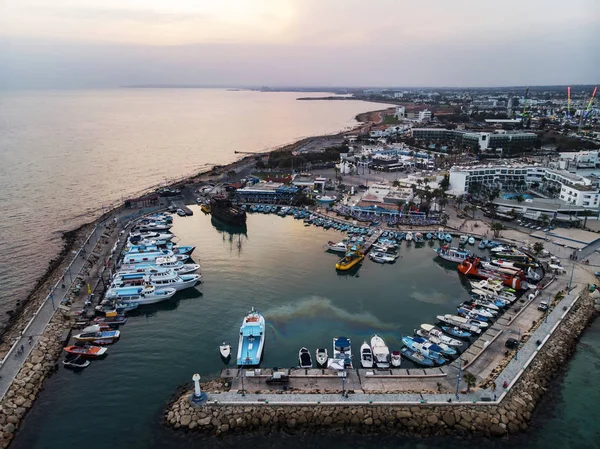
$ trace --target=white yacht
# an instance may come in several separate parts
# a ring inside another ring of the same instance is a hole
[[[171,269],[180,275],[193,273],[200,269],[200,264],[185,264],[177,259],[176,257],[165,257],[163,258],[157,258],[154,262],[150,262],[141,264],[122,264],[119,269],[120,272],[144,272],[150,270],[166,270]]]
[[[347,252],[348,248],[348,247],[345,242],[339,242],[337,243],[330,241],[324,247],[326,251],[329,251],[337,253],[341,253],[345,254]]]
[[[169,299],[175,295],[176,291],[174,288],[168,288],[164,290],[158,291],[152,285],[148,285],[141,287],[109,288],[106,293],[106,299],[116,299],[122,302],[134,301],[140,305],[146,305],[161,302]]]
[[[373,353],[374,363],[376,367],[382,369],[386,369],[390,367],[390,353],[389,349],[382,338],[375,334],[371,340],[371,348]]]
[[[174,288],[179,291],[195,286],[201,279],[201,275],[197,274],[184,274],[180,275],[173,270],[160,271],[154,270],[149,272],[135,273],[125,273],[121,274],[117,273],[112,281],[111,288],[116,288],[130,286],[142,286],[147,284],[151,284],[158,290],[163,290],[169,288]]]

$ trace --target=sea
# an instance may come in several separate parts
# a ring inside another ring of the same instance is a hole
[[[162,423],[162,412],[180,384],[191,385],[191,376],[197,372],[206,380],[216,377],[224,366],[217,349],[224,340],[236,349],[240,323],[245,313],[253,306],[266,316],[267,328],[263,367],[296,367],[299,348],[331,347],[332,337],[342,335],[351,338],[354,352],[375,332],[384,337],[391,349],[399,349],[402,335],[411,334],[422,323],[433,323],[436,315],[452,312],[457,304],[468,298],[466,286],[453,266],[437,261],[431,245],[419,248],[404,244],[395,265],[380,265],[367,261],[352,275],[338,274],[334,267],[338,257],[323,250],[325,242],[342,240],[340,232],[308,226],[290,217],[250,213],[246,230],[229,229],[194,207],[193,217],[175,217],[173,230],[182,245],[196,245],[192,258],[202,266],[203,284],[177,294],[173,300],[136,311],[121,328],[122,338],[108,349],[108,356],[78,373],[62,368],[46,381],[33,409],[27,414],[11,447],[19,449],[48,449],[83,446],[88,449],[155,448],[168,449],[250,447],[328,448],[334,446],[398,448],[465,448],[465,444],[488,448],[599,448],[600,392],[595,382],[600,376],[600,321],[585,332],[571,362],[564,367],[538,409],[529,432],[509,440],[421,439],[385,436],[353,436],[327,433],[252,435],[217,438],[167,429]],[[26,281],[40,264],[53,256],[60,243],[56,233],[93,217],[106,204],[214,163],[225,163],[237,158],[232,150],[253,151],[279,145],[300,137],[334,131],[352,125],[355,114],[382,106],[348,102],[296,102],[296,94],[277,93],[177,90],[122,90],[103,91],[3,93],[1,99],[1,158],[12,163],[10,170],[1,165],[3,186],[2,249],[12,256],[11,263],[3,266],[3,275]],[[200,98],[216,107],[229,101],[229,112],[213,112]],[[296,124],[285,133],[279,127]],[[6,113],[8,104],[18,111]],[[246,137],[232,138],[238,132]]]
[[[49,262],[61,248],[61,231],[73,229],[132,196],[216,165],[233,162],[243,156],[235,153],[265,151],[308,136],[338,132],[357,124],[354,118],[358,113],[385,108],[383,104],[354,101],[296,101],[297,97],[323,96],[318,93],[236,91],[221,89],[123,89],[102,90],[0,91],[0,252],[0,327],[17,300],[24,299]]]

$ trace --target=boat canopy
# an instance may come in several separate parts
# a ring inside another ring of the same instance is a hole
[[[241,331],[241,335],[245,337],[255,336],[256,337],[262,336],[262,329],[258,326],[244,326]]]
[[[337,350],[344,351],[349,349],[350,347],[350,341],[346,338],[344,337],[340,337],[335,340],[335,349]]]

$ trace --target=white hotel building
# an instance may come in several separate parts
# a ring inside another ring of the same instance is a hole
[[[600,189],[592,183],[590,179],[562,170],[557,170],[535,165],[479,165],[477,166],[454,166],[450,172],[450,192],[455,195],[462,195],[469,191],[469,187],[473,183],[497,187],[502,190],[510,190],[510,187],[523,182],[528,185],[533,183],[548,184],[553,184],[561,190],[557,197],[569,204],[596,209],[600,204]]]

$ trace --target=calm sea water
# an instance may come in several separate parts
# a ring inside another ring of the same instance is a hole
[[[60,231],[72,229],[98,215],[99,211],[133,194],[175,178],[195,173],[209,165],[229,163],[239,158],[233,151],[258,151],[287,143],[302,137],[338,131],[355,124],[354,117],[357,113],[383,108],[381,104],[339,101],[296,101],[298,93],[269,93],[199,89],[118,89],[114,90],[0,92],[0,255],[0,325],[15,301],[28,293],[34,280],[43,272],[48,261],[56,255],[60,246]]]
[[[62,369],[45,383],[36,405],[26,418],[13,446],[18,449],[51,449],[69,446],[91,449],[150,448],[178,449],[239,447],[294,448],[344,446],[360,447],[445,448],[465,447],[457,440],[413,440],[404,438],[313,435],[290,437],[237,437],[221,440],[167,430],[160,424],[161,412],[177,386],[189,382],[194,371],[205,377],[215,376],[223,366],[218,353],[218,344],[228,340],[236,348],[240,322],[245,312],[254,306],[265,315],[267,326],[264,366],[295,367],[299,347],[330,347],[332,335],[348,335],[352,340],[355,355],[362,341],[376,332],[383,335],[392,349],[399,348],[402,334],[410,333],[423,322],[433,322],[435,315],[452,311],[457,303],[467,298],[468,294],[455,270],[436,263],[431,247],[401,249],[402,256],[395,265],[380,265],[365,261],[356,276],[337,275],[334,266],[338,256],[323,252],[323,243],[342,237],[336,231],[304,226],[302,222],[272,215],[250,215],[246,234],[229,234],[194,207],[195,216],[175,219],[174,231],[182,243],[197,245],[193,257],[202,264],[203,285],[178,294],[173,302],[144,309],[122,326],[122,340],[109,348],[108,357],[78,374]],[[516,447],[549,448],[594,447],[597,430],[599,393],[590,374],[600,372],[600,357],[593,343],[600,340],[600,327],[596,327],[586,334],[563,384],[562,394],[556,390],[532,432],[511,442],[477,442],[481,447],[500,448]]]

